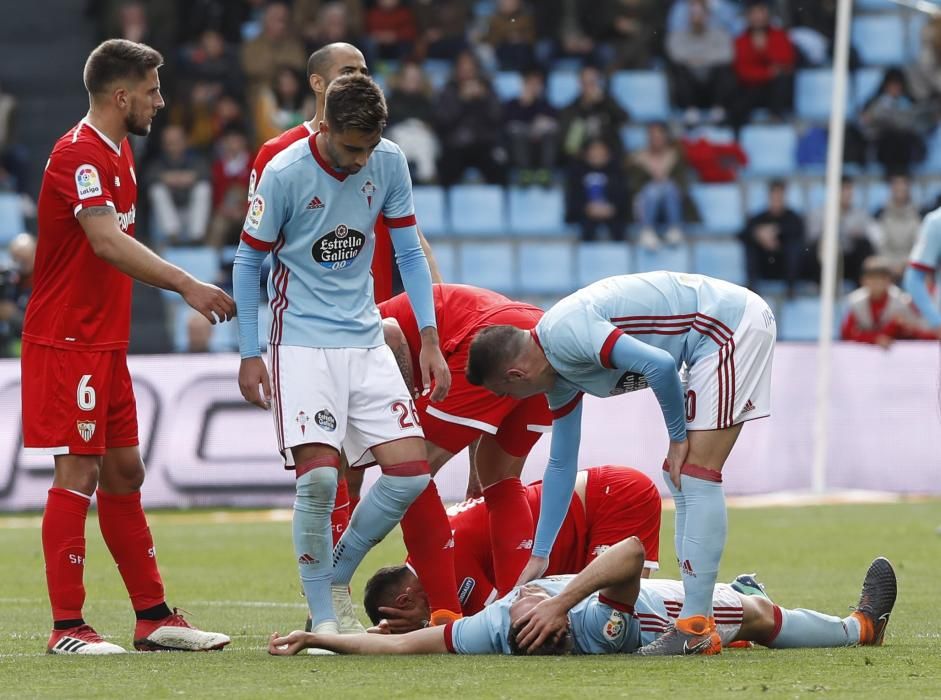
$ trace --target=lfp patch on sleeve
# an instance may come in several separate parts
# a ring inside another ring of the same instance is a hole
[[[604,626],[603,631],[604,637],[612,641],[616,641],[623,635],[626,626],[623,614],[616,610],[612,610],[611,614]]]
[[[257,229],[259,227],[263,217],[265,209],[265,201],[262,195],[256,194],[253,199],[250,206],[248,216],[248,221],[249,225]]]
[[[82,200],[103,195],[100,177],[97,168],[90,164],[83,164],[76,169],[75,176],[78,197]]]

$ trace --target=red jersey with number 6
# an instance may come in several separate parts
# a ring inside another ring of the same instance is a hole
[[[47,163],[38,202],[38,234],[33,290],[24,321],[23,340],[66,350],[112,350],[126,348],[129,343],[132,281],[130,277],[96,255],[76,217],[82,209],[105,206],[115,210],[121,231],[133,237],[135,228],[137,187],[132,151],[126,138],[118,145],[84,119],[57,141]]]

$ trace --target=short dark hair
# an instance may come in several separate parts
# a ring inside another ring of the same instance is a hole
[[[524,333],[513,325],[493,325],[485,328],[478,332],[471,342],[465,371],[465,375],[469,383],[476,386],[482,386],[487,379],[502,372],[506,366],[520,354],[523,348]]]
[[[325,105],[326,119],[330,128],[337,131],[353,129],[368,133],[380,132],[385,128],[388,115],[385,99],[381,89],[371,78],[359,75],[340,76],[331,83],[326,92]]]
[[[768,191],[779,190],[785,190],[787,186],[785,180],[780,178],[776,178],[769,181],[768,186]]]
[[[533,655],[537,656],[546,655],[565,655],[571,653],[572,641],[571,633],[567,631],[556,642],[546,641],[538,648],[532,651],[522,649],[519,644],[518,637],[521,628],[511,625],[507,634],[507,642],[511,655],[522,655],[520,656]]]
[[[92,51],[85,64],[83,76],[85,86],[90,95],[102,94],[114,81],[124,79],[143,80],[151,69],[159,68],[165,61],[160,53],[148,45],[123,39],[111,39],[103,42]]]
[[[375,626],[384,618],[377,608],[386,606],[392,601],[393,595],[399,592],[409,571],[408,567],[403,565],[380,568],[365,584],[363,604],[367,615]]]
[[[324,76],[328,69],[331,61],[333,50],[333,44],[328,44],[313,52],[310,56],[307,63],[307,72],[308,78],[315,74]]]

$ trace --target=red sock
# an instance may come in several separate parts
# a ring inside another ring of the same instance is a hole
[[[401,521],[403,536],[410,559],[428,596],[432,613],[444,609],[460,616],[461,612],[454,570],[454,550],[450,523],[436,488],[432,480],[423,493],[411,504]]]
[[[484,498],[488,511],[493,564],[498,595],[503,596],[513,588],[531,556],[534,533],[534,524],[526,493],[526,488],[518,477],[509,477],[483,489]]]
[[[345,478],[339,478],[335,499],[335,504],[331,519],[331,528],[334,547],[348,527],[351,510],[347,483]]]
[[[42,539],[48,591],[52,609],[53,620],[81,620],[85,594],[83,580],[86,546],[85,535],[85,525],[90,499],[65,489],[53,487],[49,489],[42,524]]]
[[[141,503],[140,491],[129,494],[111,494],[97,490],[97,505],[100,529],[125,584],[135,611],[141,611],[165,603],[164,587],[158,569],[153,541]]]
[[[350,517],[351,517],[356,507],[361,500],[359,495],[349,495],[349,501],[348,512]]]

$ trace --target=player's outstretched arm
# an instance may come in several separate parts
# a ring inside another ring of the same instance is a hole
[[[269,640],[268,650],[270,654],[283,656],[294,655],[306,648],[321,648],[341,654],[368,655],[448,654],[445,639],[445,626],[437,626],[422,629],[400,635],[370,634],[339,635],[325,634],[318,634],[296,631],[286,636],[273,634]]]
[[[161,258],[145,246],[121,231],[113,208],[106,206],[84,208],[78,213],[77,218],[87,237],[95,255],[104,260],[131,277],[146,284],[179,293],[189,305],[214,324],[218,320],[229,320],[235,317],[235,301],[216,286],[199,281],[184,271]]]
[[[569,413],[553,421],[549,459],[544,476],[539,520],[537,524],[532,557],[520,576],[518,584],[523,584],[542,575],[545,571],[550,553],[569,507],[575,486],[581,425],[582,405],[580,399]]]
[[[614,603],[633,606],[639,593],[641,574],[644,566],[645,552],[643,545],[637,537],[628,537],[604,552],[570,581],[559,595],[541,602],[517,621],[516,626],[518,630],[517,640],[521,648],[533,652],[548,641],[556,641],[567,629],[567,613],[576,604],[596,591]]]

